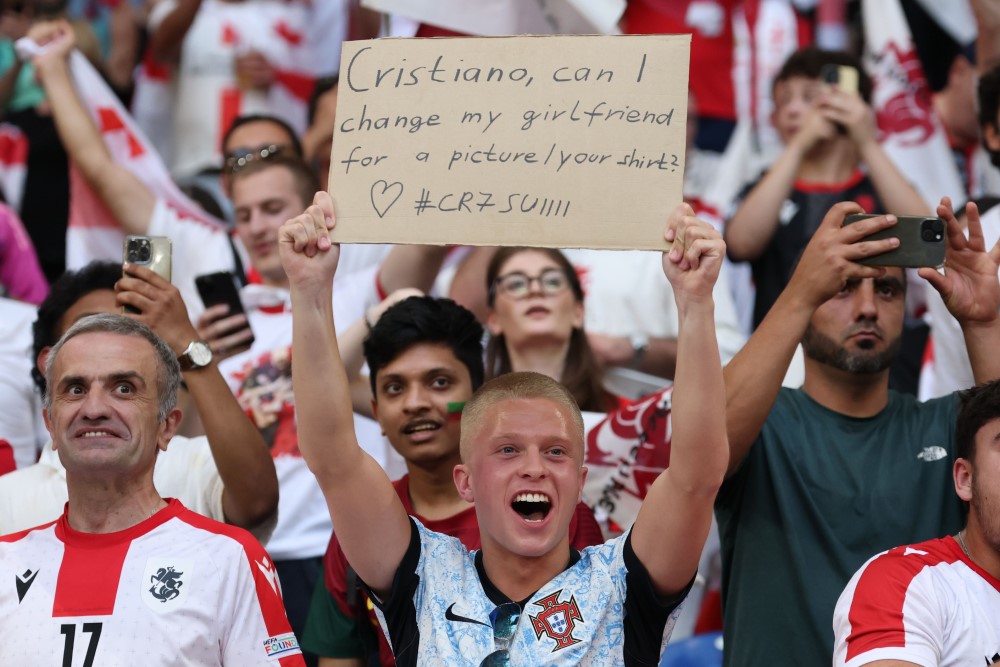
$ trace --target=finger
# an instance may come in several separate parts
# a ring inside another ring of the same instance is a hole
[[[172,283],[148,267],[129,262],[123,263],[123,272],[161,289],[168,287]]]
[[[328,229],[333,227],[334,211],[332,198],[328,192],[324,190],[320,190],[315,193],[313,201],[313,204],[321,209],[326,219],[326,226]]]
[[[689,262],[692,268],[698,268],[703,258],[717,257],[721,257],[724,245],[720,246],[719,242],[714,239],[708,238],[700,238],[693,241],[685,253],[685,257]]]
[[[688,241],[686,240],[690,230],[697,227],[698,221],[694,214],[693,209],[687,203],[683,203],[675,208],[669,224],[674,231],[671,247],[668,251],[668,257],[672,262],[676,263],[682,260]]]
[[[988,254],[994,263],[1000,265],[1000,239],[993,245]]]
[[[205,340],[218,340],[226,337],[241,329],[249,326],[245,314],[239,313],[220,319],[216,321],[206,329],[205,335]]]
[[[945,276],[941,274],[938,270],[928,267],[918,269],[918,275],[929,283],[930,283],[932,287],[944,296],[945,292],[946,280]]]
[[[139,320],[144,320],[142,314],[148,314],[152,304],[151,300],[134,291],[120,292],[116,294],[116,302],[121,306],[131,306],[140,312],[138,313],[126,313],[127,315]]]
[[[209,347],[213,347],[213,352],[217,349],[220,354],[228,353],[233,353],[241,348],[249,347],[253,338],[253,334],[250,328],[247,326],[240,329],[235,333],[215,340]]]
[[[156,301],[160,292],[146,282],[137,278],[123,277],[116,282],[115,287],[116,297],[123,297],[129,295],[138,295],[150,302]]]
[[[859,220],[851,224],[847,224],[843,225],[841,233],[845,242],[851,244],[855,244],[865,238],[877,232],[891,227],[898,223],[898,219],[893,215],[883,215]]]
[[[863,279],[870,278],[875,279],[885,275],[887,271],[886,267],[870,266],[854,262],[849,262],[843,277],[845,281],[852,279]]]
[[[312,233],[312,224],[307,213],[304,219],[299,220],[292,225],[290,229],[293,240],[293,247],[297,253],[309,255],[308,249]]]
[[[900,242],[898,238],[895,237],[886,239],[854,242],[850,244],[844,252],[844,257],[849,260],[853,261],[872,257],[889,251],[898,247]]]
[[[985,251],[985,240],[981,222],[977,205],[973,202],[968,202],[965,209],[968,232],[968,246],[974,250]],[[949,241],[951,241],[951,236],[949,233]],[[959,233],[964,237],[960,229]]]
[[[851,201],[840,202],[831,207],[825,216],[819,228],[825,228],[831,230],[842,228],[844,221],[848,215],[864,213],[862,207],[855,202]],[[869,221],[863,221],[849,227],[852,227]]]
[[[315,204],[306,209],[312,220],[313,227],[312,231],[315,237],[315,245],[318,250],[325,251],[329,249],[332,245],[329,234],[329,230],[333,228],[333,219],[323,207],[317,204]]]

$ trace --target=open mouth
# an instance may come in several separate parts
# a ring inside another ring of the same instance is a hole
[[[545,494],[539,493],[520,493],[515,496],[511,504],[512,509],[524,518],[528,522],[541,522],[546,518],[551,509],[552,505],[551,501]]]
[[[415,422],[412,422],[403,427],[402,432],[407,435],[423,432],[435,431],[441,429],[441,424],[435,421],[419,421]]]
[[[78,429],[73,434],[74,438],[85,439],[115,438],[119,436],[111,430],[98,428],[87,428],[85,429]]]

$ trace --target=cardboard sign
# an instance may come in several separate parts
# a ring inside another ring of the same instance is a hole
[[[690,36],[569,36],[383,40],[344,42],[330,183],[337,219],[335,237],[338,242],[375,242],[637,249],[664,249],[663,230],[669,212],[682,200]]]

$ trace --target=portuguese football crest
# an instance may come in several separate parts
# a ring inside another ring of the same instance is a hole
[[[568,647],[580,642],[581,640],[571,636],[577,622],[585,622],[572,595],[568,601],[559,602],[558,597],[562,593],[562,589],[531,604],[542,607],[542,611],[534,616],[529,616],[537,638],[540,639],[543,634],[557,643],[552,650],[554,652]]]

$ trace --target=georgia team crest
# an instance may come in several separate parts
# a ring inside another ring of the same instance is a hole
[[[562,593],[562,589],[531,604],[542,607],[543,611],[534,616],[528,616],[538,640],[543,634],[556,642],[552,652],[566,648],[582,641],[572,636],[573,631],[577,622],[585,622],[575,601],[575,597],[571,596],[568,602],[559,602],[558,597]]]
[[[147,561],[143,577],[140,583],[142,590],[142,598],[147,607],[159,613],[166,613],[182,606],[188,594],[193,578],[193,562],[189,559],[180,559],[165,557],[151,557]]]

